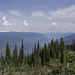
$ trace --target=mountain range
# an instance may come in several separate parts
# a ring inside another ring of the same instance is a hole
[[[64,38],[65,44],[71,44],[73,39],[74,41],[75,39],[75,33],[41,33],[27,32],[0,32],[0,54],[2,51],[5,55],[6,46],[7,42],[9,42],[9,46],[11,50],[12,53],[15,46],[15,42],[17,45],[18,50],[19,50],[21,46],[21,42],[22,38],[24,42],[24,47],[25,53],[31,53],[31,49],[34,47],[35,41],[37,45],[38,39],[39,41],[41,46],[43,46],[45,42],[47,43],[51,41],[52,38],[58,39],[59,40],[62,36]]]

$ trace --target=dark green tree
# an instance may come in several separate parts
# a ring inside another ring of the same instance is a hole
[[[33,67],[33,60],[34,56],[33,49],[32,47],[32,56],[31,61]]]
[[[60,62],[63,63],[64,61],[64,49],[65,47],[63,38],[61,36],[60,48],[61,52],[59,53],[61,54],[60,57]]]
[[[36,55],[37,51],[36,48],[36,44],[35,42],[34,48],[34,52]]]
[[[4,57],[2,51],[1,53],[1,60],[2,66],[4,63]]]
[[[38,40],[37,48],[37,52],[39,55],[39,49],[40,51],[39,47],[40,48],[39,42]]]
[[[45,54],[45,58],[46,62],[49,62],[50,60],[50,52],[48,48],[47,47],[46,42],[44,45]]]
[[[42,48],[41,59],[42,66],[45,65],[46,61],[45,56],[45,50],[43,49]]]
[[[52,37],[50,48],[50,57],[53,58],[54,56],[53,57],[54,53],[54,39]]]
[[[73,40],[72,43],[72,50],[75,51],[75,40]]]
[[[24,49],[23,40],[22,38],[22,43],[21,47],[19,51],[19,61],[21,65],[23,63],[24,55]]]
[[[27,53],[27,61],[28,65],[30,62],[29,57],[29,53]]]
[[[15,43],[15,49],[13,51],[13,63],[17,64],[18,58],[17,46]]]
[[[59,43],[57,39],[55,42],[55,47],[56,51],[55,49],[56,53],[56,56],[54,57],[59,58],[59,46],[60,48]]]
[[[34,52],[33,57],[33,67],[37,66],[36,65],[36,54]]]
[[[10,54],[10,50],[8,42],[7,43],[6,50],[5,59],[8,64],[10,63],[11,55]]]

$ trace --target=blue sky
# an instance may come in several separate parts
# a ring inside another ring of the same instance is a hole
[[[75,0],[0,0],[0,32],[8,32],[12,31],[17,32],[38,32],[42,33],[47,32],[75,32]]]

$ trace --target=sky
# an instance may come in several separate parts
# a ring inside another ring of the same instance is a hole
[[[38,32],[42,33],[57,32],[67,33],[68,32],[74,33],[75,31],[75,0],[0,0],[0,32]]]

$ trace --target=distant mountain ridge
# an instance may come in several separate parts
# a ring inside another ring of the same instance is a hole
[[[56,39],[60,39],[61,37],[65,37],[71,34],[72,33],[63,33],[53,32],[55,33],[51,32],[53,33],[45,33],[43,34],[47,37],[51,39],[50,40],[53,38]]]
[[[60,43],[60,38],[63,37],[65,44],[72,44],[72,41],[75,40],[75,33],[44,33],[45,36],[49,38],[50,38],[50,41],[53,37],[55,41],[57,38]]]
[[[33,48],[36,41],[37,44],[38,40],[39,40],[41,46],[43,46],[45,42],[49,43],[52,38],[58,39],[59,40],[62,36],[64,38],[65,44],[71,44],[73,39],[74,41],[75,39],[75,33],[70,34],[72,33],[62,33],[64,34],[60,33],[41,33],[27,32],[0,32],[0,54],[1,52],[5,53],[6,47],[7,42],[9,42],[9,44],[11,51],[12,52],[14,48],[16,42],[18,49],[19,50],[21,46],[21,41],[23,37],[24,43],[24,47],[25,53],[31,53],[32,46]]]
[[[75,39],[75,33],[69,35],[65,37],[64,38],[65,44],[72,44],[72,43]]]
[[[30,50],[30,53],[33,46],[34,46],[35,42],[37,43],[39,39],[40,44],[41,43],[42,44],[47,41],[49,41],[49,38],[48,38],[42,34],[41,33],[27,32],[0,32],[0,52],[4,52],[6,47],[6,43],[9,42],[9,45],[11,49],[15,49],[14,48],[15,43],[17,43],[18,50],[21,46],[21,41],[23,37],[24,43],[25,54],[26,52],[27,54]]]

